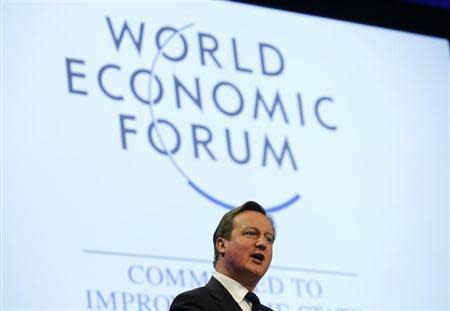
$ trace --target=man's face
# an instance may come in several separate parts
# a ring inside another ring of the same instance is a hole
[[[234,217],[234,224],[230,240],[223,239],[223,249],[224,253],[223,262],[230,277],[242,283],[257,283],[261,277],[265,274],[268,269],[272,259],[273,229],[271,222],[265,215],[255,211],[245,211]]]

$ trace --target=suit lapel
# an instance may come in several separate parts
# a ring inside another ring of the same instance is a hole
[[[224,311],[242,311],[241,307],[238,304],[231,295],[222,284],[213,277],[209,281],[206,286],[210,291],[212,297],[216,300],[218,308]]]

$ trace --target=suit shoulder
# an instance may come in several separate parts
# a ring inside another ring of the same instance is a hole
[[[172,303],[170,307],[170,311],[186,311],[190,310],[195,311],[207,310],[204,303],[208,299],[209,293],[207,287],[199,287],[179,294],[175,298]]]
[[[261,308],[259,308],[265,311],[274,311],[274,310],[264,305],[261,305]]]
[[[208,287],[202,286],[204,287],[200,287],[189,290],[181,293],[177,295],[175,299],[179,297],[186,298],[193,297],[197,298],[200,296],[210,295],[209,294],[209,290],[206,288]]]

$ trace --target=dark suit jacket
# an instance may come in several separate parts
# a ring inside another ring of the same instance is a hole
[[[238,304],[223,285],[212,276],[206,286],[197,288],[180,294],[175,298],[170,307],[170,311],[185,311],[189,310],[198,311],[242,311]],[[260,310],[263,311],[274,311],[273,310],[261,304]]]

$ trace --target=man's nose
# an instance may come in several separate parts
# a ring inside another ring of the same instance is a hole
[[[267,241],[264,239],[266,238],[259,238],[257,241],[256,247],[261,250],[265,250],[267,247],[267,243],[266,245]]]

